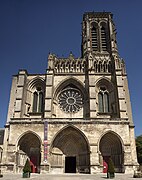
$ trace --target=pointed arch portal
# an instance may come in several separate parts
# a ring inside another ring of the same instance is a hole
[[[40,168],[40,163],[41,159],[40,148],[41,144],[39,139],[34,133],[30,132],[27,133],[21,137],[18,143],[19,150],[25,153],[26,155],[30,160],[31,168],[33,173],[37,173],[38,172],[39,174]]]
[[[99,147],[101,154],[101,155],[103,158],[103,168],[104,166],[103,172],[106,172],[107,170],[107,166],[109,158],[111,157],[112,160],[114,164],[115,170],[115,172],[123,172],[124,170],[124,155],[122,147],[122,144],[118,136],[111,132],[106,133],[102,138],[101,138]]]
[[[52,144],[51,151],[51,164],[52,168],[61,166],[64,167],[64,172],[67,173],[77,173],[75,172],[84,173],[90,173],[90,153],[88,143],[86,139],[82,133],[77,129],[73,127],[67,127],[57,134]]]

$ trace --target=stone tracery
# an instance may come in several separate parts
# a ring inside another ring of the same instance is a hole
[[[79,90],[72,88],[68,89],[66,89],[62,91],[59,95],[58,100],[59,98],[59,104],[61,109],[66,112],[69,113],[74,113],[79,111],[82,107],[82,96]]]

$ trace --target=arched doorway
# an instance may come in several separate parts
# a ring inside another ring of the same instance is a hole
[[[40,171],[40,160],[41,162],[40,148],[41,144],[39,139],[36,135],[31,132],[30,132],[28,133],[27,133],[21,137],[18,143],[19,149],[20,151],[24,152],[27,156],[28,158],[29,156],[32,172],[33,173],[39,173]]]
[[[103,168],[104,166],[103,172],[106,172],[107,170],[107,166],[109,158],[111,157],[112,160],[114,164],[115,168],[115,172],[123,172],[124,170],[124,155],[123,151],[122,144],[118,136],[112,132],[109,132],[107,133],[101,138],[99,147],[101,154],[101,155],[103,158]]]
[[[81,131],[75,128],[70,126],[62,130],[62,131],[58,133],[54,140],[52,144],[50,153],[51,161],[51,165],[53,169],[58,166],[59,167],[63,167],[65,173],[77,173],[75,172],[84,173],[90,173],[90,153],[88,143],[85,137]]]

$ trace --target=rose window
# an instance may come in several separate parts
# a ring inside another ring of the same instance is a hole
[[[58,100],[59,98],[59,104],[61,109],[68,113],[72,112],[73,113],[78,112],[82,107],[82,96],[79,90],[71,88],[70,89],[66,89],[62,91],[59,95]]]

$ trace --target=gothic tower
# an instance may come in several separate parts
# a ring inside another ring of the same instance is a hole
[[[21,172],[26,159],[29,158],[32,168],[32,172],[73,173],[87,173],[106,172],[109,158],[114,162],[116,172],[125,173],[132,173],[137,166],[137,162],[133,122],[126,71],[124,61],[119,57],[116,39],[116,32],[112,14],[109,12],[90,12],[83,15],[82,30],[81,58],[75,58],[71,52],[68,58],[60,58],[53,54],[49,54],[48,59],[48,66],[45,74],[28,74],[26,70],[20,70],[18,74],[13,77],[8,114],[5,131],[5,135],[3,149],[3,155],[1,167],[3,172],[12,171],[17,172]]]

